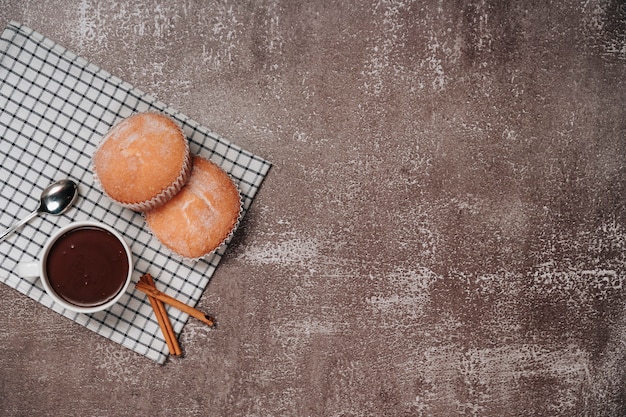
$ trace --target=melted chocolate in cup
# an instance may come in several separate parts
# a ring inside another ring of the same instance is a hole
[[[121,242],[112,234],[106,230],[93,226],[83,226],[71,230],[58,237],[48,251],[45,268],[48,282],[53,291],[62,299],[71,304],[81,307],[95,307],[106,303],[114,298],[124,288],[129,270],[129,263],[125,249]]]

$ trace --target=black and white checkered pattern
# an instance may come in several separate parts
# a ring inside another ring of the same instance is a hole
[[[36,209],[41,191],[55,180],[70,178],[78,183],[80,196],[75,206],[63,216],[41,215],[0,243],[0,280],[44,305],[100,334],[162,364],[167,356],[167,347],[146,297],[134,289],[134,283],[120,302],[107,311],[89,315],[76,314],[60,308],[47,296],[38,280],[25,280],[14,273],[17,263],[36,259],[46,239],[59,227],[77,220],[98,220],[111,225],[125,236],[131,247],[135,261],[134,282],[144,273],[149,272],[154,276],[158,288],[190,305],[196,305],[224,253],[224,246],[211,259],[195,262],[183,261],[170,253],[151,237],[140,214],[122,208],[108,200],[95,184],[90,168],[91,157],[102,136],[120,119],[140,111],[155,110],[168,114],[180,123],[189,140],[192,152],[208,158],[220,165],[234,178],[242,194],[244,213],[249,207],[270,167],[270,163],[234,145],[129,84],[117,78],[38,33],[14,21],[3,31],[0,42],[0,229],[6,228]],[[167,308],[175,331],[179,335],[189,316],[172,308]]]

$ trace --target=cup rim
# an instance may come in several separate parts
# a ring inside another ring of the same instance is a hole
[[[116,304],[127,291],[132,278],[133,266],[132,252],[126,240],[119,232],[112,227],[102,222],[90,221],[75,221],[64,226],[51,235],[45,244],[38,262],[40,279],[47,295],[51,297],[53,301],[66,309],[74,312],[87,314],[94,313],[105,310]],[[94,306],[84,307],[75,305],[61,298],[51,287],[48,281],[46,271],[46,259],[49,252],[54,243],[65,233],[81,227],[93,227],[102,229],[111,233],[120,241],[126,253],[129,269],[124,285],[113,298],[105,303]]]

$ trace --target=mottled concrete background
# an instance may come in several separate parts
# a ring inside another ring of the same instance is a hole
[[[65,319],[7,287],[0,286],[0,416],[625,416],[626,412],[626,2],[617,0],[545,1],[200,1],[0,0],[0,25],[15,19],[30,26],[242,146],[272,161],[275,165],[199,305],[219,318],[219,329],[211,330],[192,319],[179,339],[187,355],[160,366]]]

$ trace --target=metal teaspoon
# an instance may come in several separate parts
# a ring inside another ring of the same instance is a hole
[[[44,189],[40,197],[40,204],[37,210],[36,210],[20,221],[10,227],[0,235],[0,242],[15,230],[29,221],[37,215],[41,213],[45,213],[55,215],[60,215],[69,209],[75,201],[78,195],[78,188],[76,183],[68,179],[64,179],[54,183]]]

